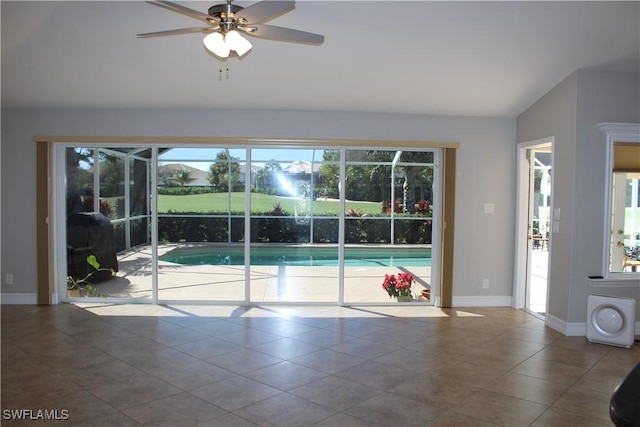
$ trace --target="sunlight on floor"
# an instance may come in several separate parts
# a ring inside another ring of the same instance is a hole
[[[170,317],[224,317],[228,318],[241,317],[272,317],[285,319],[294,317],[299,318],[309,317],[318,318],[342,318],[359,317],[366,318],[383,317],[418,318],[445,318],[452,317],[463,318],[484,317],[482,313],[464,309],[444,309],[428,306],[369,307],[365,306],[340,307],[334,306],[312,306],[296,307],[268,306],[204,305],[162,305],[128,304],[75,303],[75,305],[99,316],[123,316],[134,317],[147,316]]]

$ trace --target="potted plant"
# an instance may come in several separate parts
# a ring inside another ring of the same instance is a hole
[[[425,302],[429,302],[431,297],[431,289],[429,285],[427,285],[426,288],[421,291],[421,295],[419,296],[418,297],[418,301]]]
[[[99,297],[105,297],[107,294],[100,293],[90,281],[92,276],[99,272],[110,272],[112,276],[115,275],[115,270],[110,268],[102,268],[94,255],[89,255],[86,260],[88,264],[95,269],[82,278],[78,279],[69,275],[67,277],[67,291],[69,297],[78,297],[82,296]]]
[[[396,275],[386,275],[382,285],[383,289],[385,289],[391,298],[397,298],[398,302],[412,302],[411,290],[414,279],[411,274],[402,272]]]

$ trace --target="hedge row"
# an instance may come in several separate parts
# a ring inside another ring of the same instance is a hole
[[[338,243],[339,219],[317,217],[305,221],[287,216],[283,217],[251,217],[251,242],[270,243]],[[231,226],[229,230],[229,218],[175,217],[159,217],[158,222],[158,236],[160,241],[171,242],[244,242],[244,218],[231,218]],[[347,218],[345,225],[345,243],[391,243],[391,219],[369,220]],[[394,228],[395,234],[394,243],[415,244],[430,244],[432,228],[430,220],[395,219]],[[311,242],[310,233],[313,223],[313,236]]]
[[[190,195],[201,194],[216,193],[227,192],[227,188],[218,188],[211,186],[195,186],[191,187],[169,186],[159,186],[157,189],[159,195]]]

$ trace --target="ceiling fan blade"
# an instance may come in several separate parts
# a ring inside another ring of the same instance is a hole
[[[243,27],[239,25],[238,29],[242,30],[248,34],[255,37],[295,43],[314,44],[322,44],[324,41],[324,36],[317,34],[302,31],[293,29],[269,25],[263,24],[259,24]]]
[[[179,35],[183,34],[200,33],[205,33],[217,30],[220,27],[216,26],[210,27],[203,27],[205,28],[197,27],[185,28],[181,29],[169,30],[147,33],[137,34],[137,38],[145,38],[165,36]]]
[[[206,14],[183,6],[169,1],[163,0],[156,1],[147,1],[147,3],[164,8],[173,12],[180,13],[189,17],[197,19],[202,21],[209,22],[212,20],[211,16]]]
[[[291,10],[295,7],[295,1],[269,1],[262,1],[246,7],[236,14],[236,18],[242,23],[247,23],[251,24],[264,22],[272,19],[282,14]]]

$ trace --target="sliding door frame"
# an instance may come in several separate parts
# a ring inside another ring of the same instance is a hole
[[[53,246],[60,236],[56,236],[56,227],[51,226],[52,222],[61,220],[55,210],[55,192],[57,188],[55,181],[60,174],[59,165],[53,165],[54,158],[53,151],[59,144],[102,144],[132,146],[147,145],[157,153],[158,144],[175,146],[214,145],[224,144],[229,146],[309,148],[313,147],[348,148],[381,147],[403,147],[403,149],[437,149],[441,155],[441,183],[436,191],[440,192],[441,218],[441,228],[435,231],[434,236],[440,245],[439,298],[435,303],[442,307],[450,307],[452,298],[454,254],[455,182],[456,156],[458,143],[450,142],[367,140],[323,139],[226,138],[210,137],[140,137],[52,136],[37,136],[33,138],[36,145],[36,165],[37,201],[36,211],[37,300],[39,305],[58,304],[58,291],[55,278],[59,273],[53,256],[58,252]],[[157,228],[154,223],[152,227],[152,249],[157,246]],[[153,295],[150,302],[156,305],[159,301],[155,282]],[[337,305],[344,305],[344,297],[339,295]],[[118,303],[118,298],[109,300]],[[157,253],[153,257],[157,264]]]

